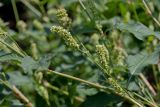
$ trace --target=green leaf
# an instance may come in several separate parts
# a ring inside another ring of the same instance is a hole
[[[9,72],[7,73],[9,77],[9,80],[8,81],[12,84],[18,86],[24,86],[30,88],[28,87],[32,88],[33,87],[33,83],[32,79],[27,76],[23,75],[22,75],[20,71],[15,71],[13,72]],[[18,78],[17,79],[17,77],[18,77]]]
[[[49,66],[51,62],[51,60],[53,56],[54,55],[48,54],[45,55],[38,60],[39,61],[35,61],[32,57],[28,56],[25,56],[25,57],[21,59],[21,66],[25,72],[26,73],[32,73],[33,70],[44,70],[48,69]]]
[[[155,32],[155,36],[159,39],[160,39],[160,32]]]
[[[79,96],[84,96],[89,95],[89,96],[93,95],[97,93],[97,90],[93,88],[87,88],[82,85],[78,85],[77,88],[77,92],[81,95]]]
[[[38,63],[35,61],[29,56],[24,56],[26,57],[22,58],[21,62],[21,66],[23,69],[25,73],[27,73],[32,74],[32,70],[39,68],[38,67]]]
[[[135,37],[140,40],[143,40],[150,35],[155,35],[156,37],[160,34],[154,32],[154,31],[150,29],[141,23],[118,23],[116,26],[118,29],[122,31],[123,30],[127,31],[133,34],[134,34]]]
[[[39,70],[43,70],[48,69],[49,66],[51,62],[51,58],[52,59],[54,55],[52,54],[47,54],[43,56],[43,58],[42,56],[38,62],[38,68]]]
[[[150,54],[145,51],[143,51],[135,55],[129,55],[127,59],[127,63],[129,67],[129,72],[130,70],[131,75],[138,74],[142,71],[142,68],[150,64],[157,64],[159,60],[159,50],[158,49],[156,50],[152,53]]]

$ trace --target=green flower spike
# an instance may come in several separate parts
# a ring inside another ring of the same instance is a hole
[[[77,42],[72,36],[69,31],[68,31],[62,27],[60,26],[52,26],[51,29],[52,32],[56,32],[65,42],[69,47],[75,49],[79,49],[79,44]]]

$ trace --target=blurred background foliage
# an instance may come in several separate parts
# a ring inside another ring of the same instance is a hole
[[[54,25],[60,25],[60,24],[56,16],[57,9],[61,8],[65,8],[72,22],[71,24],[70,31],[75,38],[83,43],[93,54],[96,60],[98,57],[94,55],[95,49],[94,45],[103,42],[109,47],[112,61],[113,75],[121,85],[131,91],[137,92],[149,100],[148,96],[151,96],[156,102],[160,102],[159,92],[160,88],[159,76],[160,74],[158,66],[159,56],[158,44],[159,42],[159,32],[153,32],[159,30],[159,27],[147,13],[145,8],[141,0],[92,0],[92,3],[87,0],[81,0],[89,14],[88,15],[78,0],[0,0],[0,32],[7,32],[17,43],[29,56],[24,58],[20,58],[11,54],[9,49],[0,44],[0,62],[0,78],[8,80],[11,85],[16,85],[31,102],[37,107],[128,107],[132,106],[131,104],[120,97],[110,93],[104,93],[97,89],[92,88],[81,83],[55,75],[46,73],[36,72],[35,73],[36,65],[35,61],[37,61],[41,69],[46,68],[52,69],[58,72],[64,73],[87,80],[91,82],[98,83],[108,86],[105,81],[106,81],[99,68],[80,53],[68,48],[64,45],[64,41],[60,39],[57,35],[50,32],[50,27]],[[14,97],[10,89],[0,84],[0,107],[23,107],[23,104]],[[160,20],[160,0],[147,0],[147,3],[156,18]],[[148,91],[142,80],[137,76],[140,72],[144,74],[147,80],[149,81],[156,91],[156,95],[145,95]],[[131,76],[129,72],[135,70],[127,88],[126,84]],[[143,59],[146,63],[141,63],[139,67],[134,68],[136,64],[140,62]],[[14,3],[18,11],[18,15],[13,11]],[[97,24],[102,26],[103,35],[99,30]],[[14,45],[14,41],[6,40],[10,44]],[[17,59],[19,59],[19,63],[17,65]],[[146,58],[144,60],[143,54]],[[139,23],[140,21],[143,25]],[[157,49],[158,51],[153,51]]]

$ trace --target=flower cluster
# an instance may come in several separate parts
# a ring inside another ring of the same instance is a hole
[[[69,18],[67,13],[65,9],[61,8],[57,10],[56,15],[59,23],[65,28],[70,28],[71,24],[71,19]]]
[[[108,82],[114,87],[116,91],[114,91],[122,95],[125,95],[125,91],[123,89],[116,81],[116,80],[110,77],[109,79],[108,77]]]
[[[111,72],[109,66],[109,53],[105,46],[103,45],[96,45],[96,51],[98,55],[99,59],[99,60],[101,64],[107,72],[106,73],[110,74]]]
[[[79,49],[79,45],[75,39],[74,39],[70,33],[70,32],[67,31],[67,30],[60,26],[52,26],[51,29],[52,32],[56,32],[65,42],[69,47],[75,49]]]
[[[120,47],[118,47],[118,46],[114,48],[114,52],[117,53],[115,60],[118,65],[123,66],[124,64],[125,56],[127,56],[126,52],[125,51],[125,50]]]

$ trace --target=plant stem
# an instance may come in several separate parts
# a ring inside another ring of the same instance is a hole
[[[160,28],[160,23],[153,15],[150,9],[145,1],[146,0],[142,0],[142,2],[146,10],[150,17],[151,15],[152,19],[156,22],[154,23],[158,23],[157,24]]]
[[[51,90],[57,91],[67,96],[69,96],[69,93],[67,91],[59,89],[58,87],[54,86],[48,82],[47,81],[43,81],[44,85],[48,88],[53,89]],[[78,101],[80,102],[84,102],[84,99],[78,96],[74,96],[73,98]]]
[[[157,74],[158,74],[156,69],[156,65],[152,65],[153,73],[156,85],[158,91],[159,86],[158,85],[158,81]],[[158,65],[157,64],[157,66],[158,66]]]
[[[38,0],[38,4],[40,9],[41,9],[41,11],[43,14],[44,16],[45,12],[45,9],[43,5],[40,0]]]
[[[15,0],[11,0],[12,5],[15,17],[17,23],[19,21],[19,17],[17,9]]]
[[[138,97],[147,103],[149,106],[154,107],[159,107],[157,105],[152,103],[152,102],[149,101],[145,98],[134,92],[134,95]]]
[[[39,17],[43,16],[42,15],[38,10],[29,3],[28,4],[27,0],[19,0],[25,5],[34,13]]]
[[[81,82],[96,88],[98,89],[102,89],[104,92],[108,92],[108,91],[113,93],[117,95],[122,97],[123,98],[124,98],[130,102],[134,104],[135,104],[140,107],[145,107],[143,105],[134,99],[128,96],[124,95],[121,94],[114,91],[114,89],[106,87],[107,86],[103,86],[99,84],[90,82],[76,77],[69,75],[58,72],[51,70],[48,69],[47,71],[60,76],[68,78],[74,80]]]
[[[79,0],[79,2],[82,7],[90,19],[92,22],[93,20],[93,19],[90,15],[86,8],[81,0]]]
[[[0,83],[4,84],[5,86],[12,90],[12,91],[18,100],[24,104],[24,107],[33,107],[32,103],[29,101],[27,97],[25,97],[23,93],[15,86],[14,85],[12,86],[6,81],[4,81],[0,79]]]
[[[19,55],[23,57],[26,56],[24,54],[18,51],[8,44],[2,40],[0,38],[0,43],[4,44],[6,46],[11,50]]]
[[[140,75],[139,75],[142,80],[146,85],[150,91],[151,91],[154,96],[156,95],[156,93],[154,89],[145,77],[141,72]]]
[[[76,77],[62,73],[51,70],[46,70],[60,76],[68,78],[74,80],[84,83],[99,89],[105,89],[106,87],[99,84],[90,82]],[[112,90],[110,88],[107,89]]]
[[[136,1],[129,1],[131,2],[131,6],[134,14],[135,16],[136,21],[139,21],[138,15],[136,10],[134,2]]]
[[[17,86],[13,86],[12,89],[13,94],[14,93],[18,100],[19,100],[23,103],[25,107],[33,107],[32,103],[27,99],[21,91],[17,88],[15,87]]]

